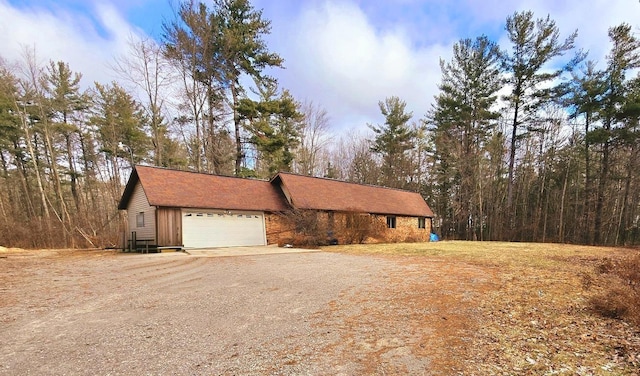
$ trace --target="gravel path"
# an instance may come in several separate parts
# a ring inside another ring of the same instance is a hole
[[[438,336],[438,343],[429,343],[438,332],[437,320],[442,320],[446,307],[426,306],[427,298],[414,287],[432,282],[430,273],[438,271],[438,265],[427,267],[383,257],[359,256],[323,252],[216,258],[195,257],[179,253],[154,255],[86,252],[74,256],[18,254],[0,258],[0,375],[271,375],[431,374],[431,355],[438,356],[433,346],[457,346],[446,336]],[[447,325],[463,324],[465,313],[459,305]],[[461,278],[451,285],[452,290],[465,283]],[[477,275],[468,277],[477,283]]]

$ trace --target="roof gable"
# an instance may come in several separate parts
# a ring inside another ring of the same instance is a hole
[[[295,208],[321,210],[355,212],[412,216],[433,217],[433,213],[420,194],[413,192],[376,186],[352,183],[330,179],[305,176],[286,173],[280,173],[271,181],[277,184],[282,184],[282,188],[290,202]]]
[[[288,209],[286,201],[278,189],[267,181],[229,177],[146,166],[136,166],[130,177],[118,207],[120,209],[126,209],[136,184],[140,181],[150,206],[220,209],[271,211],[284,211]]]

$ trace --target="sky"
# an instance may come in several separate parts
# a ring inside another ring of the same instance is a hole
[[[263,10],[263,16],[271,21],[271,34],[265,37],[270,50],[285,58],[285,68],[268,72],[279,80],[280,87],[289,90],[299,101],[310,101],[329,112],[331,130],[337,133],[367,130],[366,124],[384,124],[377,102],[396,95],[407,103],[407,110],[413,112],[413,121],[420,121],[431,107],[441,76],[439,59],[450,60],[453,43],[463,38],[473,38],[485,34],[507,49],[504,27],[507,17],[517,11],[532,10],[537,18],[550,16],[557,24],[563,37],[578,29],[577,47],[589,52],[589,58],[603,66],[610,46],[607,34],[608,28],[626,22],[640,35],[640,0],[402,0],[252,0],[253,7]],[[129,38],[151,38],[161,41],[162,23],[172,19],[179,0],[0,0],[0,56],[10,62],[19,60],[25,46],[35,49],[37,56],[44,64],[49,60],[68,62],[73,71],[83,73],[83,86],[89,87],[95,82],[108,83],[118,78],[109,68],[115,57],[127,54]]]

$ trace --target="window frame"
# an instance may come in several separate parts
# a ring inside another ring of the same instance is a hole
[[[144,212],[138,212],[136,215],[136,227],[139,228],[144,228],[145,226],[145,217]]]
[[[426,229],[426,217],[418,217],[418,228],[421,229]]]
[[[397,217],[395,216],[387,216],[386,219],[387,224],[387,228],[391,229],[395,229],[397,226]]]

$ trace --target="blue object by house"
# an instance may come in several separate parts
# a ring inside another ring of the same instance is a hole
[[[439,238],[437,234],[433,233],[431,233],[430,236],[430,242],[435,242],[439,241]]]

